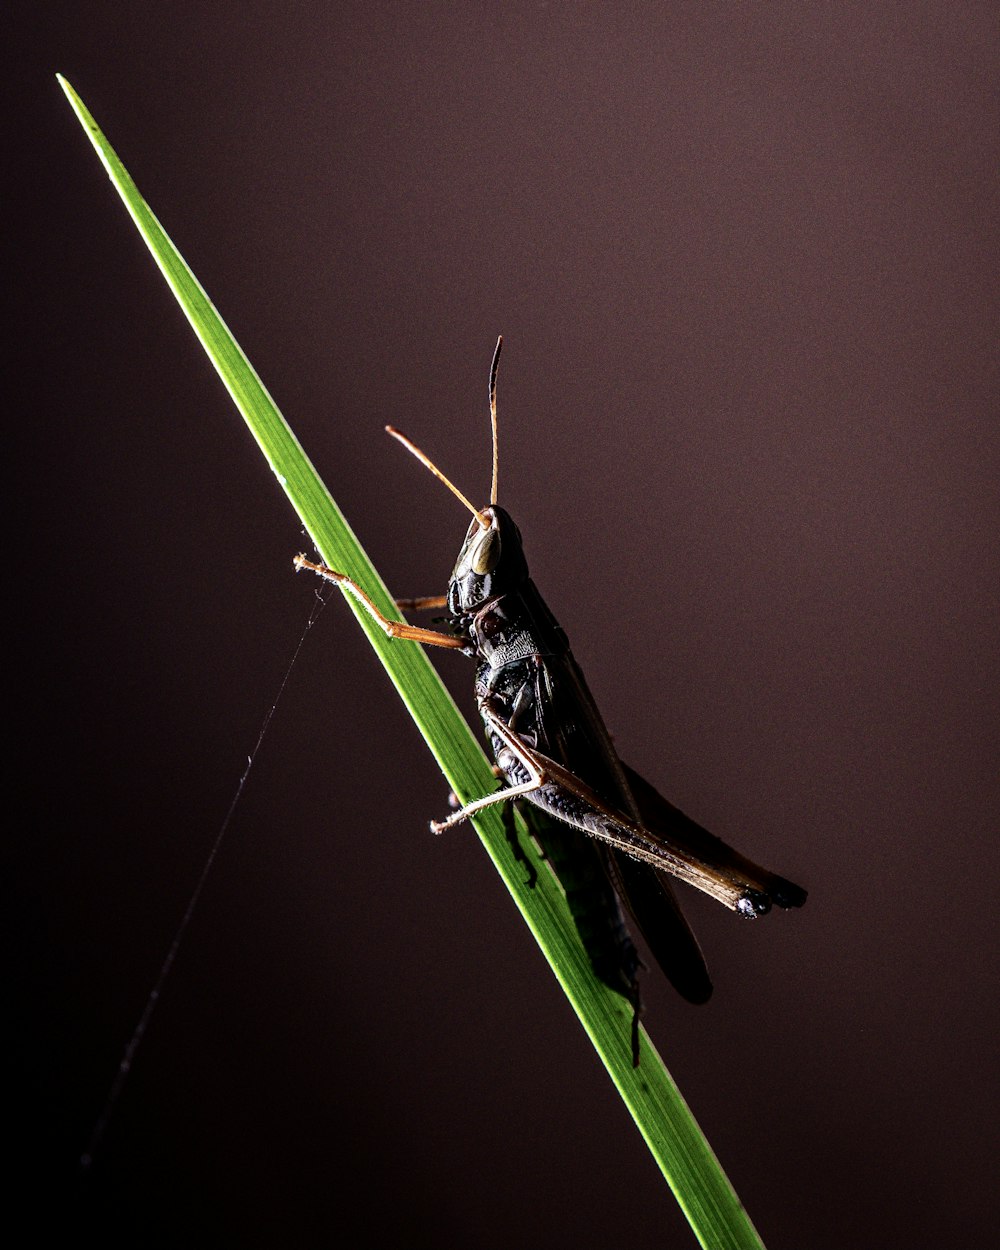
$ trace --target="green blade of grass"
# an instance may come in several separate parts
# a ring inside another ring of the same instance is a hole
[[[560,890],[550,873],[541,869],[535,888],[528,890],[508,844],[497,808],[488,808],[472,822],[585,1029],[703,1247],[713,1250],[763,1250],[761,1241],[706,1140],[645,1031],[641,1032],[641,1067],[632,1068],[629,1041],[631,1007],[594,977]],[[348,574],[363,586],[387,615],[397,617],[392,598],[280,412],[208,297],[156,219],[110,145],[69,83],[59,75],[59,82],[154,259],[290,501],[326,563]],[[465,802],[495,788],[495,779],[480,747],[418,644],[390,641],[349,595],[345,597],[456,795]]]

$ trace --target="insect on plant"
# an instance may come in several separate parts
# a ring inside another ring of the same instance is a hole
[[[461,651],[476,661],[475,695],[501,786],[430,826],[438,834],[492,804],[503,803],[506,831],[518,858],[534,872],[517,841],[512,808],[516,805],[562,885],[585,950],[598,977],[633,1005],[632,1060],[638,1064],[639,972],[642,966],[624,920],[623,902],[668,979],[686,1000],[702,1004],[713,990],[701,950],[676,901],[669,878],[687,882],[747,919],[762,916],[773,906],[800,907],[807,897],[803,888],[750,862],[676,808],[619,758],[565,635],[530,578],[519,529],[498,501],[498,451],[496,380],[502,342],[499,338],[492,362],[489,386],[493,455],[490,505],[479,510],[420,450],[391,425],[387,430],[445,484],[473,515],[445,595],[396,601],[401,610],[447,609],[449,632],[422,628],[384,617],[364,590],[346,575],[298,556],[295,567],[310,569],[350,593],[390,637]]]

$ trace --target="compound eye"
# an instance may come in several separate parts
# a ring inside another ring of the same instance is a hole
[[[479,575],[484,575],[493,571],[499,559],[500,553],[500,537],[498,529],[492,528],[484,532],[473,554],[472,567],[474,572]]]

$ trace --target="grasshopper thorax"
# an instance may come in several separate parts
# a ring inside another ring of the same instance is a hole
[[[486,528],[476,518],[470,526],[449,582],[448,603],[450,612],[455,616],[469,615],[477,612],[488,603],[518,589],[528,579],[528,569],[524,555],[520,531],[508,513],[494,503],[479,514],[489,522]]]

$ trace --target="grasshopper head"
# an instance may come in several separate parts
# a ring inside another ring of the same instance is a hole
[[[448,603],[452,615],[463,615],[476,612],[486,603],[517,589],[529,577],[519,529],[504,508],[494,504],[482,510],[480,515],[489,522],[486,528],[476,518],[470,526],[449,582]]]
[[[455,617],[475,613],[488,602],[499,598],[522,584],[528,577],[520,533],[509,514],[497,505],[498,451],[496,384],[499,359],[502,346],[502,335],[497,341],[490,370],[489,391],[493,452],[490,506],[478,510],[470,501],[424,452],[392,426],[386,426],[387,432],[399,441],[428,469],[438,478],[473,515],[474,519],[468,531],[450,580],[448,595],[449,610]]]

